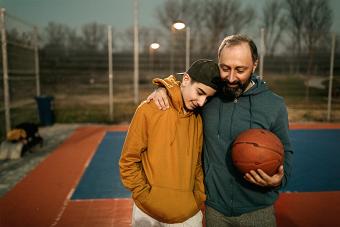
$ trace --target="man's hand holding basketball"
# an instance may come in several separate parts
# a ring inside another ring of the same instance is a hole
[[[248,181],[254,184],[265,187],[276,187],[280,185],[282,181],[282,179],[284,175],[284,170],[282,164],[279,168],[277,173],[272,176],[267,175],[265,172],[260,169],[259,169],[256,171],[252,170],[248,173],[245,174],[244,178]]]

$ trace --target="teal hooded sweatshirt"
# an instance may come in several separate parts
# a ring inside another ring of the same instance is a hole
[[[234,100],[227,100],[222,94],[214,96],[204,107],[202,111],[204,130],[204,144],[203,148],[204,162],[205,182],[207,197],[206,204],[214,209],[227,216],[236,216],[270,206],[277,200],[279,193],[279,189],[285,185],[291,173],[291,165],[293,152],[288,133],[288,116],[285,104],[283,98],[275,94],[269,89],[264,81],[257,79],[254,74],[251,79],[255,83],[250,89]],[[257,128],[268,129],[277,135],[280,139],[284,146],[285,151],[284,164],[284,176],[281,186],[276,188],[265,187],[261,187],[246,181],[233,165],[231,158],[231,145],[239,133],[250,128]]]

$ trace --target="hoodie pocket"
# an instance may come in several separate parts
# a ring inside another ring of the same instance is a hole
[[[143,208],[152,216],[159,220],[166,222],[172,223],[177,222],[181,222],[189,218],[195,214],[199,210],[193,193],[192,191],[184,191],[166,188],[158,187],[153,186],[150,193],[146,199],[142,204]]]

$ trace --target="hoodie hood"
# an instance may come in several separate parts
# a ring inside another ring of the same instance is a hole
[[[269,89],[265,81],[261,80],[256,74],[252,74],[251,79],[254,83],[254,84],[249,90],[242,94],[240,95],[243,96],[249,96],[258,94],[269,90]]]
[[[182,113],[183,113],[184,104],[183,101],[180,87],[181,83],[180,81],[176,80],[175,76],[172,75],[164,79],[157,78],[153,79],[153,84],[154,84],[160,87],[164,87],[167,91],[168,95],[170,99],[169,101],[171,106],[173,106],[176,110],[177,112]],[[191,113],[191,110],[190,112],[187,113]]]

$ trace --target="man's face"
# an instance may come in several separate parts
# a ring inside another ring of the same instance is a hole
[[[257,64],[253,62],[250,48],[248,43],[242,43],[237,45],[228,47],[224,47],[221,52],[219,59],[219,66],[221,79],[225,82],[223,89],[223,91],[226,95],[231,97],[236,98],[244,91],[250,82],[251,75],[255,69]]]
[[[212,96],[215,94],[216,90],[202,83],[196,82],[192,83],[192,81],[190,77],[186,74],[185,74],[182,81],[181,88],[182,96],[185,107],[186,110],[191,111],[199,107],[202,107],[206,102],[208,97]]]

